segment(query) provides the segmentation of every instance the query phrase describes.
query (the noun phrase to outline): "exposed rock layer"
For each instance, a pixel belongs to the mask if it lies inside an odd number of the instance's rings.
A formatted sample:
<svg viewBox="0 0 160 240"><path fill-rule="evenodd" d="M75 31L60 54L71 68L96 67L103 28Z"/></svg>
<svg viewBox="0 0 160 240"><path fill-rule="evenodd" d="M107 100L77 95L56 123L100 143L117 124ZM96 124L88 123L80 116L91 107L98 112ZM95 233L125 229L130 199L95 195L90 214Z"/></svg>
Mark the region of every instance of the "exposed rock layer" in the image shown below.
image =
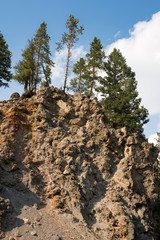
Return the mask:
<svg viewBox="0 0 160 240"><path fill-rule="evenodd" d="M0 203L0 220L5 217L7 226L5 230L8 237L12 235L13 228L18 226L16 220L12 222L13 217L18 216L18 212L23 212L24 206L30 208L36 203L39 207L43 202L43 217L48 208L51 215L56 215L63 220L72 218L70 225L70 235L66 235L64 228L59 239L103 239L143 240L160 239L159 224L158 219L159 215L157 171L157 151L155 147L147 142L143 136L137 134L129 135L125 128L117 130L109 129L102 109L96 99L92 100L79 95L72 96L66 94L62 91L52 87L41 87L38 93L30 98L20 97L16 94L8 101L0 102L0 190L1 194ZM79 226L79 232L71 238L71 233L75 226ZM37 232L33 232L29 238L26 230L25 239L35 239ZM39 239L43 239L43 235L37 227ZM22 220L18 227L25 225L27 220ZM86 236L81 236L80 232L82 228ZM54 234L52 238L45 239L56 239Z"/></svg>

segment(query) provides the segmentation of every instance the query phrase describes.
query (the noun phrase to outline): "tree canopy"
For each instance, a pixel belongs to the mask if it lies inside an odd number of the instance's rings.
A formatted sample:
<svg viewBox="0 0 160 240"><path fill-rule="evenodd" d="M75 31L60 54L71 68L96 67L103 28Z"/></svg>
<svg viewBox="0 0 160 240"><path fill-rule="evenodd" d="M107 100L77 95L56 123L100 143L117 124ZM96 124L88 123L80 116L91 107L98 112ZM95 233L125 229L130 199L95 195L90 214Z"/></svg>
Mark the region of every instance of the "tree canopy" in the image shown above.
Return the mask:
<svg viewBox="0 0 160 240"><path fill-rule="evenodd" d="M8 44L6 42L2 33L0 31L0 88L1 86L8 87L8 82L11 80L12 76L10 69L11 69L11 55L12 55L8 48Z"/></svg>
<svg viewBox="0 0 160 240"><path fill-rule="evenodd" d="M137 83L135 78L135 74L127 64L125 59L122 55L120 51L115 48L109 56L107 62L104 62L103 70L106 72L106 77L99 79L100 86L96 90L101 94L102 98L101 102L105 109L106 114L108 118L110 126L115 128L126 127L132 132L143 132L143 125L148 122L148 113L147 109L140 105L141 103L141 98L138 98Z"/></svg>
<svg viewBox="0 0 160 240"><path fill-rule="evenodd" d="M100 40L96 37L95 36L91 44L90 45L90 52L86 55L87 57L88 67L90 70L90 78L91 76L90 82L88 88L90 88L89 92L89 96L92 96L93 92L94 84L95 86L95 81L99 79L98 72L96 72L102 68L103 59L104 61L105 57L105 54L103 50L103 47Z"/></svg>
<svg viewBox="0 0 160 240"><path fill-rule="evenodd" d="M48 83L48 85L51 81L51 67L55 65L51 59L52 54L51 53L49 44L50 38L48 34L47 33L47 24L44 22L42 22L34 37L34 43L36 54L37 60L36 60L35 79L35 90L36 88L36 84L38 81L39 77L38 77L40 69L41 68L44 75L44 81Z"/></svg>
<svg viewBox="0 0 160 240"><path fill-rule="evenodd" d="M54 64L52 60L51 59L51 53L49 43L50 38L48 34L47 33L47 25L44 21L40 26L32 40L28 41L28 44L26 48L22 53L22 58L14 68L15 68L15 75L12 77L17 80L19 83L24 84L24 88L25 90L28 88L32 90L34 89L36 92L37 85L40 81L42 82L43 81L48 83L48 85L51 81L51 69Z"/></svg>
<svg viewBox="0 0 160 240"><path fill-rule="evenodd" d="M28 90L33 90L33 88L35 80L36 59L35 57L36 57L35 47L33 41L34 40L29 40L26 48L22 53L22 55L23 59L18 62L17 65L14 66L15 70L15 74L13 77L13 79L17 80L20 84L24 84L24 90L30 89Z"/></svg>
<svg viewBox="0 0 160 240"><path fill-rule="evenodd" d="M121 50L114 49L112 53L107 57L107 61L104 61L106 57L100 40L95 36L90 45L89 53L86 54L85 58L81 57L73 66L73 72L75 76L70 82L69 89L76 93L78 92L86 95L90 97L94 95L96 90L99 94L100 98L100 102L104 107L110 126L116 128L126 127L132 132L143 132L143 125L148 122L148 111L145 107L141 105L141 98L138 96L137 85L135 74L127 64L125 59L120 51ZM36 92L37 84L44 81L47 85L51 83L51 75L54 64L50 57L52 56L49 43L50 41L50 37L47 32L47 24L42 21L32 40L28 41L28 44L26 48L22 53L22 58L15 67L15 75L12 77L20 83L24 85L24 89L30 89ZM78 36L83 33L84 27L79 25L79 19L74 17L71 13L66 22L66 26L67 32L62 33L62 39L57 45L56 51L58 51L63 48L64 44L67 48L67 59L63 87L64 92L68 84L67 83L68 70L71 54L71 50L76 42L78 41ZM8 86L8 83L4 82L10 80L12 76L10 72L11 64L11 54L5 41L2 34L0 32L0 86ZM106 77L101 76L101 70L105 71Z"/></svg>
<svg viewBox="0 0 160 240"><path fill-rule="evenodd" d="M80 58L74 65L73 68L73 72L74 72L76 76L73 80L72 78L70 82L71 87L70 88L73 92L77 93L78 92L82 94L86 94L86 93L88 90L88 83L87 79L88 80L90 76L89 77L89 73L87 69L86 60L84 58Z"/></svg>
<svg viewBox="0 0 160 240"><path fill-rule="evenodd" d="M57 50L60 51L58 50L62 49L63 45L66 45L67 47L68 52L67 55L67 60L65 74L63 88L64 92L66 88L66 86L68 73L69 61L71 54L71 49L74 45L79 39L78 40L78 35L83 33L84 27L82 26L78 27L79 19L74 17L72 14L71 14L67 20L66 25L67 30L68 28L69 33L64 32L62 35L62 37L61 42L57 43Z"/></svg>

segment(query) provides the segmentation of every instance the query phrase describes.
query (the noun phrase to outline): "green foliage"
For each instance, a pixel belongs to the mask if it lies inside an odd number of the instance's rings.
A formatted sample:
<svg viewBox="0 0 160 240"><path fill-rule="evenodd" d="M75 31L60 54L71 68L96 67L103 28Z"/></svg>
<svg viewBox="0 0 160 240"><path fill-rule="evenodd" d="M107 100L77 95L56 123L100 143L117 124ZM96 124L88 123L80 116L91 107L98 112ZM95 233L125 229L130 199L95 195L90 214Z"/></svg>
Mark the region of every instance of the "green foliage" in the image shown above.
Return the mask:
<svg viewBox="0 0 160 240"><path fill-rule="evenodd" d="M69 33L64 32L62 35L62 37L61 42L57 43L57 51L61 50L64 44L65 45L66 45L68 50L67 59L65 75L63 89L65 91L67 81L68 71L69 61L71 54L71 49L78 40L78 36L80 33L81 35L84 29L83 26L78 27L79 19L74 17L73 15L70 15L69 18L66 23L66 28L68 29Z"/></svg>
<svg viewBox="0 0 160 240"><path fill-rule="evenodd" d="M12 76L11 71L10 73L11 63L11 53L8 48L8 46L1 32L0 33L0 87L3 86L8 87L8 83L4 82L5 81L9 82L11 80Z"/></svg>
<svg viewBox="0 0 160 240"><path fill-rule="evenodd" d="M89 95L90 96L94 95L93 94L93 89L95 85L97 79L99 79L98 72L102 67L102 64L105 57L105 52L103 51L103 47L100 40L96 37L94 37L94 39L90 45L90 52L86 55L88 64L88 68L90 69L90 82L88 86L90 88Z"/></svg>
<svg viewBox="0 0 160 240"><path fill-rule="evenodd" d="M19 83L24 84L24 89L28 89L28 88L36 91L36 87L38 83L43 81L48 84L51 82L51 67L55 65L54 64L51 59L50 60L51 54L49 44L50 37L47 33L47 25L44 21L40 26L40 27L37 31L34 38L30 41L28 41L28 45L26 49L22 52L22 58L14 68L15 68L15 75L12 77L19 82Z"/></svg>
<svg viewBox="0 0 160 240"><path fill-rule="evenodd" d="M69 20L68 18L66 22L66 27L69 31L69 33L64 32L62 35L62 37L61 42L55 44L57 44L57 51L61 50L63 47L63 45L67 45L67 48L70 43L70 47L73 47L75 43L79 40L78 37L79 34L83 34L82 33L84 29L84 27L82 26L78 27L79 19L74 17L72 14L69 16Z"/></svg>
<svg viewBox="0 0 160 240"><path fill-rule="evenodd" d="M39 78L38 76L41 68L44 75L44 81L47 81L45 82L50 83L51 81L51 69L54 64L52 60L51 59L51 53L49 44L50 38L48 34L47 33L47 24L44 22L42 22L34 37L34 43L36 54L37 60L36 60L35 79L35 89ZM42 81L42 78L41 79Z"/></svg>
<svg viewBox="0 0 160 240"><path fill-rule="evenodd" d="M104 107L111 127L117 128L126 126L131 132L143 132L143 125L148 122L148 113L147 109L140 105L141 101L141 98L138 98L138 93L136 89L137 87L137 83L135 79L135 74L127 64L125 59L122 55L120 51L115 48L109 56L107 62L105 62L103 68L107 75L106 77L100 79L100 86L96 90L101 94L102 98L101 102Z"/></svg>
<svg viewBox="0 0 160 240"><path fill-rule="evenodd" d="M158 136L157 143L157 147L160 151L160 132L158 132L157 134Z"/></svg>
<svg viewBox="0 0 160 240"><path fill-rule="evenodd" d="M157 142L156 148L157 147L159 151L159 155L158 159L160 162L160 132L157 133L158 137Z"/></svg>
<svg viewBox="0 0 160 240"><path fill-rule="evenodd" d="M156 147L157 147L159 151L158 160L158 173L159 187L160 185L160 132L157 133L158 137Z"/></svg>
<svg viewBox="0 0 160 240"><path fill-rule="evenodd" d="M76 62L73 67L73 72L74 72L76 76L73 80L72 78L70 82L71 87L70 88L73 92L77 93L78 92L82 94L84 94L88 91L88 87L87 80L89 77L89 72L87 71L86 60L84 58L80 58L79 61Z"/></svg>
<svg viewBox="0 0 160 240"><path fill-rule="evenodd" d="M26 91L29 87L29 89L33 89L33 87L35 79L36 60L36 56L35 47L33 41L34 40L30 40L29 42L28 40L28 45L26 49L22 52L22 57L24 58L20 61L18 63L14 68L15 68L15 74L13 77L13 79L17 80L19 83L24 84L24 88Z"/></svg>

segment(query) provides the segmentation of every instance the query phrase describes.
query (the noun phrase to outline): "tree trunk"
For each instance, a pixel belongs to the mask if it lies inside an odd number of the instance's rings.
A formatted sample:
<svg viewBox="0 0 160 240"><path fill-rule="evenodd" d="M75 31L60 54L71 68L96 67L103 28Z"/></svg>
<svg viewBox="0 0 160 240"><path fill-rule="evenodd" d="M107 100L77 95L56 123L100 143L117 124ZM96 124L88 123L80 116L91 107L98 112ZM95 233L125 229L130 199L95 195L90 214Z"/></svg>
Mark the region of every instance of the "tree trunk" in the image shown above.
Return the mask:
<svg viewBox="0 0 160 240"><path fill-rule="evenodd" d="M80 73L78 86L78 92L79 94L81 89L80 88L81 80L82 76L81 75L81 71Z"/></svg>
<svg viewBox="0 0 160 240"><path fill-rule="evenodd" d="M65 93L67 79L68 73L69 60L70 56L70 50L71 40L69 40L68 46L68 50L67 61L65 73L64 83L63 88L63 89Z"/></svg>
<svg viewBox="0 0 160 240"><path fill-rule="evenodd" d="M48 82L48 81L45 69L44 64L42 62L42 67L45 78L46 82Z"/></svg>
<svg viewBox="0 0 160 240"><path fill-rule="evenodd" d="M29 86L29 90L33 90L33 70L31 70L30 77Z"/></svg>
<svg viewBox="0 0 160 240"><path fill-rule="evenodd" d="M25 80L24 91L26 91L28 87L28 80Z"/></svg>
<svg viewBox="0 0 160 240"><path fill-rule="evenodd" d="M95 76L95 68L93 66L93 73L92 77L91 86L89 94L90 97L92 94L93 88Z"/></svg>
<svg viewBox="0 0 160 240"><path fill-rule="evenodd" d="M36 88L38 80L38 71L39 61L39 57L40 49L37 55L37 60L35 74L35 81L34 86L35 84L34 88L35 86L35 91L36 93Z"/></svg>

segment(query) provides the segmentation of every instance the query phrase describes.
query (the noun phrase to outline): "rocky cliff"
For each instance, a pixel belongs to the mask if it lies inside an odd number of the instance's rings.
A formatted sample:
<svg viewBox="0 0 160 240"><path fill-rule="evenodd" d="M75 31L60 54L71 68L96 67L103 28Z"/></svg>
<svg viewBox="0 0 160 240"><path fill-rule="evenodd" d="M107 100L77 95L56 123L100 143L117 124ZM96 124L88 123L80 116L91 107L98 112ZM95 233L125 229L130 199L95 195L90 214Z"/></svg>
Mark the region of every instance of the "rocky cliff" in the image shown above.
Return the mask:
<svg viewBox="0 0 160 240"><path fill-rule="evenodd" d="M159 189L157 178L157 151L155 147L147 142L142 135L136 134L130 135L125 128L116 130L108 128L106 119L103 110L99 105L96 99L92 100L80 95L69 95L54 87L41 87L35 96L30 97L13 94L9 101L0 102L0 221L1 238L13 240L18 239L25 240L36 239L63 240L78 239L94 240L98 239L107 240L121 239L126 240L160 240L160 227L159 218L160 208L158 199Z"/></svg>

